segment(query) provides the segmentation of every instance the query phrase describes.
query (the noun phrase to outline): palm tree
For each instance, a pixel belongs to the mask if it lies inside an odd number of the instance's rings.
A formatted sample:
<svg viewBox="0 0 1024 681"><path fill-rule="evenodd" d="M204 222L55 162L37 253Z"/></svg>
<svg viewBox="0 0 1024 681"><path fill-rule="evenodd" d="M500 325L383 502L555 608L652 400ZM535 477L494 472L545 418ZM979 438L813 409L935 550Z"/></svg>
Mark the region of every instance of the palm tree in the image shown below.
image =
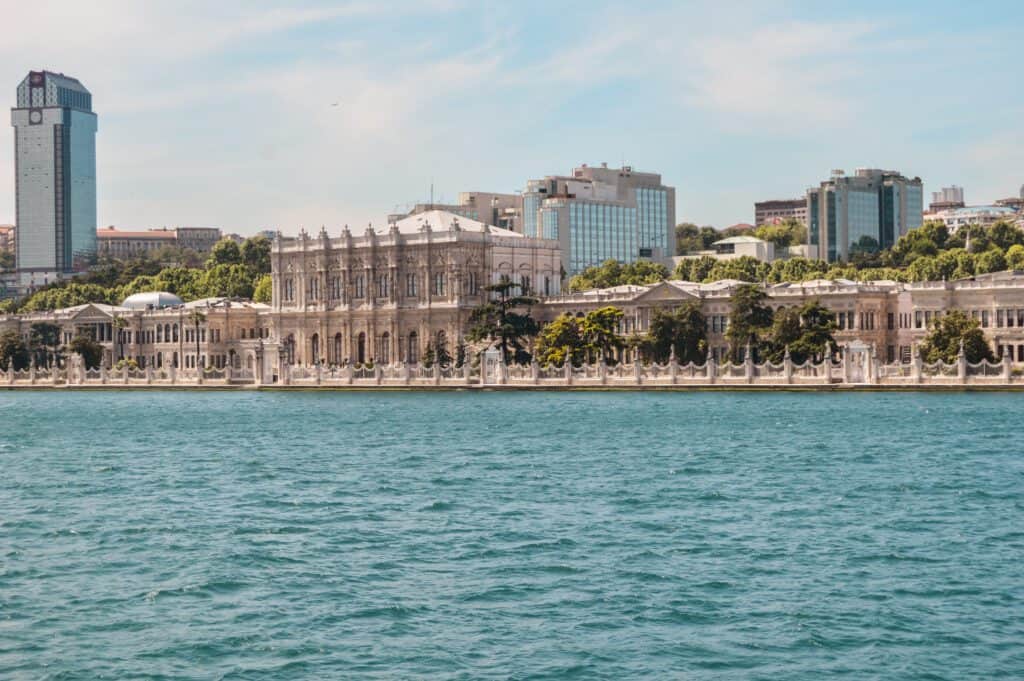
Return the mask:
<svg viewBox="0 0 1024 681"><path fill-rule="evenodd" d="M195 330L196 362L197 369L202 368L200 365L200 348L199 333L201 324L206 321L206 315L200 310L197 308L191 311L189 315L189 320L194 326Z"/></svg>
<svg viewBox="0 0 1024 681"><path fill-rule="evenodd" d="M123 330L129 326L128 322L123 316L114 316L112 320L112 325L116 331L118 340L118 360L124 359L124 335Z"/></svg>

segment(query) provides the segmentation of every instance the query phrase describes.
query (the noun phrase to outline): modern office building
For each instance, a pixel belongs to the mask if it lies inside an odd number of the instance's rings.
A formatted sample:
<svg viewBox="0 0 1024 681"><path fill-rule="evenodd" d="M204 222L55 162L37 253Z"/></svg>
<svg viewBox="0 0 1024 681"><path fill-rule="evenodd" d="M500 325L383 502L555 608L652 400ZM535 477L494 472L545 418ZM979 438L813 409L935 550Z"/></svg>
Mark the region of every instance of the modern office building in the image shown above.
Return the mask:
<svg viewBox="0 0 1024 681"><path fill-rule="evenodd" d="M614 169L602 164L598 167L582 166L574 169L571 176L551 176L529 182L522 198L522 232L525 236L559 240L561 244L564 271L570 276L611 258L627 264L640 259L662 260L672 255L674 249L675 189L664 185L659 174L636 172L629 165Z"/></svg>
<svg viewBox="0 0 1024 681"><path fill-rule="evenodd" d="M807 203L806 198L792 199L770 200L755 203L755 225L776 224L790 220L794 220L806 226L807 220Z"/></svg>
<svg viewBox="0 0 1024 681"><path fill-rule="evenodd" d="M96 162L95 137L97 130L97 117L92 108L91 94L77 79L47 71L33 71L17 86L17 106L12 109L11 119L15 132L17 264L22 284L26 286L40 285L59 277L85 269L96 254Z"/></svg>
<svg viewBox="0 0 1024 681"><path fill-rule="evenodd" d="M834 170L830 179L807 191L808 243L819 258L827 261L848 260L859 251L872 252L892 246L899 237L922 224L923 206L923 190L920 178L910 179L895 171L862 168L857 170L855 175L849 177L841 170Z"/></svg>

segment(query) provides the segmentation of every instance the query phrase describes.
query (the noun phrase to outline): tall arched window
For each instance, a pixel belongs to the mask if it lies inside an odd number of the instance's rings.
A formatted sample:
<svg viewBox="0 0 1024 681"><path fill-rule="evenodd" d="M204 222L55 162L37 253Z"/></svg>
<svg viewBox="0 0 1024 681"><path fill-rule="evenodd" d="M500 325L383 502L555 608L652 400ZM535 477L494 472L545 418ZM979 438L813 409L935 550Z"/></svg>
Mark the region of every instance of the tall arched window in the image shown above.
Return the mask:
<svg viewBox="0 0 1024 681"><path fill-rule="evenodd" d="M360 332L357 338L357 362L360 364L366 364L366 333Z"/></svg>
<svg viewBox="0 0 1024 681"><path fill-rule="evenodd" d="M384 298L388 297L389 293L389 278L388 274L380 274L378 281L378 297Z"/></svg>
<svg viewBox="0 0 1024 681"><path fill-rule="evenodd" d="M158 324L156 328L156 342L162 342L162 326Z"/></svg>
<svg viewBox="0 0 1024 681"><path fill-rule="evenodd" d="M354 298L363 298L365 294L365 279L364 275L357 275L354 280Z"/></svg>
<svg viewBox="0 0 1024 681"><path fill-rule="evenodd" d="M311 339L311 352L310 356L312 365L318 364L320 360L320 350L319 335L314 333Z"/></svg>
<svg viewBox="0 0 1024 681"><path fill-rule="evenodd" d="M337 333L334 337L333 342L333 363L340 364L342 360L342 347L343 339L341 333Z"/></svg>
<svg viewBox="0 0 1024 681"><path fill-rule="evenodd" d="M165 342L171 342L171 324L164 324L164 338Z"/></svg>
<svg viewBox="0 0 1024 681"><path fill-rule="evenodd" d="M407 362L411 364L417 364L419 356L418 335L414 330L408 337L408 343Z"/></svg>
<svg viewBox="0 0 1024 681"><path fill-rule="evenodd" d="M176 322L172 327L173 337L173 342L178 342L179 340L179 326Z"/></svg>
<svg viewBox="0 0 1024 681"><path fill-rule="evenodd" d="M285 352L285 358L288 364L295 364L295 340L293 334L289 334L284 344Z"/></svg>
<svg viewBox="0 0 1024 681"><path fill-rule="evenodd" d="M380 356L379 358L380 362L387 364L391 362L390 351L390 334L386 332L381 336L380 345Z"/></svg>

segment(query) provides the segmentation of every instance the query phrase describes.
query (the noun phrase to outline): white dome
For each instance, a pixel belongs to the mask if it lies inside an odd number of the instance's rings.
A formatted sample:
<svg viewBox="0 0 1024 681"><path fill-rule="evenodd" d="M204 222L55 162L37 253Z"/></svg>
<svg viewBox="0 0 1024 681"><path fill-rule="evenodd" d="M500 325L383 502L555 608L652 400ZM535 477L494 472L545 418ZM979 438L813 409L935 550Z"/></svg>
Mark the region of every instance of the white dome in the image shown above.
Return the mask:
<svg viewBox="0 0 1024 681"><path fill-rule="evenodd" d="M128 297L121 303L121 307L136 310L157 309L182 305L185 303L177 295L166 292L159 291L155 292L146 292L134 294Z"/></svg>

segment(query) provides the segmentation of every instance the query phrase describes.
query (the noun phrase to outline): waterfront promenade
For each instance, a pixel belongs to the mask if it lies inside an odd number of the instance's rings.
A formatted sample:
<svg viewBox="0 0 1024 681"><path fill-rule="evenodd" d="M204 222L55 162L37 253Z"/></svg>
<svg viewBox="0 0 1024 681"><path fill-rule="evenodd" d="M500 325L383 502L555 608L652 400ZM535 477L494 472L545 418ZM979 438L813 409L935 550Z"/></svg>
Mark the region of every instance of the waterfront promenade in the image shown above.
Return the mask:
<svg viewBox="0 0 1024 681"><path fill-rule="evenodd" d="M865 352L851 352L836 361L794 363L787 357L780 363L718 363L711 359L701 364L682 364L672 360L663 364L636 362L611 366L601 362L576 366L509 365L485 360L460 367L427 367L409 364L333 367L319 365L311 367L285 365L280 375L263 376L258 371L228 367L223 369L183 370L172 367L116 370L88 369L73 361L71 367L0 372L0 388L111 389L182 388L205 389L335 389L339 390L438 389L506 389L510 390L575 389L672 390L677 389L795 389L814 390L859 389L1024 389L1024 377L1007 356L1002 362L969 363L962 354L954 363L925 363L919 358L909 363L886 364Z"/></svg>

